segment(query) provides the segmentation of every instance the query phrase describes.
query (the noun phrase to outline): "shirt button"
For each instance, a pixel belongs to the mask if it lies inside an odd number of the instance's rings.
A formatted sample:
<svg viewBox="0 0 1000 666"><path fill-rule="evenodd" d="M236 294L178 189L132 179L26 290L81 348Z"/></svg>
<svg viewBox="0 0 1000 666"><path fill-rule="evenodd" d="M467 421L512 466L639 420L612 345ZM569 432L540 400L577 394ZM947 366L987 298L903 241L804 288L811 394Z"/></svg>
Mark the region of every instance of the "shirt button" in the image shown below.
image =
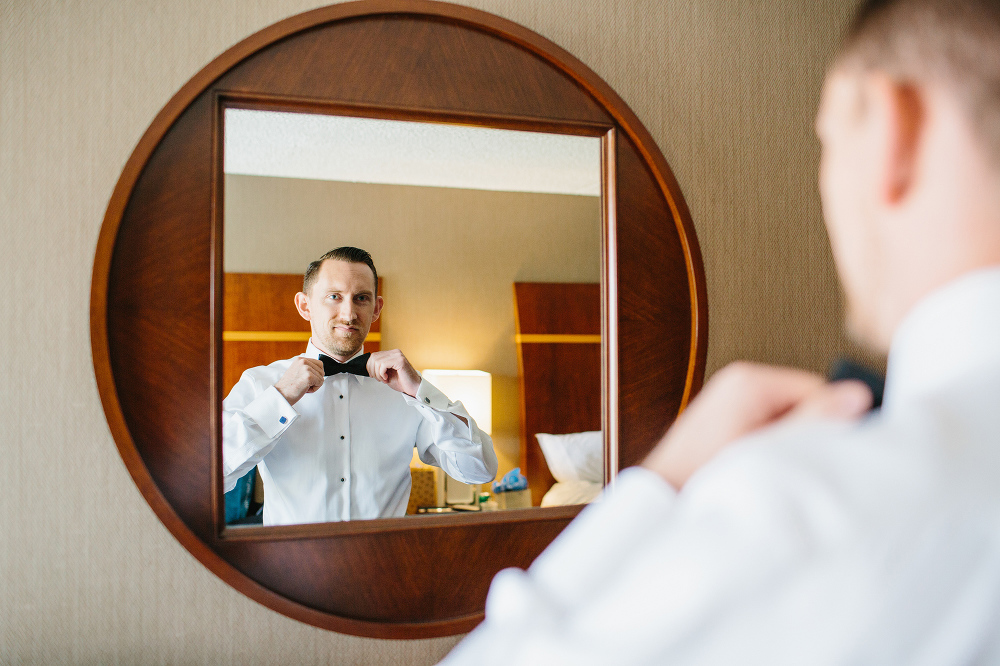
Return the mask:
<svg viewBox="0 0 1000 666"><path fill-rule="evenodd" d="M427 397L425 397L424 400L425 403L428 404L430 403L430 399Z"/></svg>
<svg viewBox="0 0 1000 666"><path fill-rule="evenodd" d="M340 480L341 482L345 482L345 478L341 478Z"/></svg>
<svg viewBox="0 0 1000 666"><path fill-rule="evenodd" d="M340 399L344 399L342 398L345 396L341 395L339 397Z"/></svg>
<svg viewBox="0 0 1000 666"><path fill-rule="evenodd" d="M343 436L340 436L340 439L343 440L345 439L345 436L341 435Z"/></svg>

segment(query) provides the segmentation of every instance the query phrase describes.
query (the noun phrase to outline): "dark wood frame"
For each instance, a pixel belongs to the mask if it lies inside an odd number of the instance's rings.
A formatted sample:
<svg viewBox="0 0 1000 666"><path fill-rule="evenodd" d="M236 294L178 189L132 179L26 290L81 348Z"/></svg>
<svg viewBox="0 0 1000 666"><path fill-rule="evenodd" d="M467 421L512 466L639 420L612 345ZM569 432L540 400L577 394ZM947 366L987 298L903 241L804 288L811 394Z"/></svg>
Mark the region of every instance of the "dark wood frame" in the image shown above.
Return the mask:
<svg viewBox="0 0 1000 666"><path fill-rule="evenodd" d="M159 519L198 560L239 591L288 616L334 631L381 638L416 638L463 633L479 622L490 579L501 567L527 566L580 509L574 507L501 512L488 516L444 516L238 531L221 528L221 474L218 459L221 322L221 247L218 121L222 100L300 108L321 108L391 117L483 124L539 131L579 132L605 136L605 179L618 187L607 187L604 319L604 430L620 444L608 451L610 471L639 462L700 386L706 354L707 314L703 268L689 213L666 161L641 123L606 83L564 50L521 26L477 10L426 0L369 0L322 8L281 21L232 47L189 81L159 113L129 158L109 203L96 251L91 298L91 335L96 378L111 431L128 470Z"/></svg>

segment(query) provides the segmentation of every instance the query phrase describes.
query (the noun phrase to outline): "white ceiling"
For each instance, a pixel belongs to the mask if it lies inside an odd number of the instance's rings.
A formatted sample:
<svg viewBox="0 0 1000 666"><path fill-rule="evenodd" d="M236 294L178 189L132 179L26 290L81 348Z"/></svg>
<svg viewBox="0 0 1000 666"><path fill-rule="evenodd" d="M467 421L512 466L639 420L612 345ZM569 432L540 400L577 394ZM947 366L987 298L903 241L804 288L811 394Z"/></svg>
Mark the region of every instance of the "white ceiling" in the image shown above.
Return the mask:
<svg viewBox="0 0 1000 666"><path fill-rule="evenodd" d="M596 138L452 125L239 109L225 109L225 173L368 183L394 184L487 190L601 196L600 139Z"/></svg>

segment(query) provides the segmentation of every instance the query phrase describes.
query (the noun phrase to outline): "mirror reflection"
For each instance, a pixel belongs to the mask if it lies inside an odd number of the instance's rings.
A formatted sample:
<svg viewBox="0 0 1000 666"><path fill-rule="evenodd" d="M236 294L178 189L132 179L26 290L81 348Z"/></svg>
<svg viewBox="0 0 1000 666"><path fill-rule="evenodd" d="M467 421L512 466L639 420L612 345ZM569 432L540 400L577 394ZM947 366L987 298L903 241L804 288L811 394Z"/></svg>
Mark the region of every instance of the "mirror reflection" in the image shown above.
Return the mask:
<svg viewBox="0 0 1000 666"><path fill-rule="evenodd" d="M440 124L229 108L224 113L224 184L223 463L227 523L279 525L585 503L598 494L603 482L603 440L601 432L601 138Z"/></svg>

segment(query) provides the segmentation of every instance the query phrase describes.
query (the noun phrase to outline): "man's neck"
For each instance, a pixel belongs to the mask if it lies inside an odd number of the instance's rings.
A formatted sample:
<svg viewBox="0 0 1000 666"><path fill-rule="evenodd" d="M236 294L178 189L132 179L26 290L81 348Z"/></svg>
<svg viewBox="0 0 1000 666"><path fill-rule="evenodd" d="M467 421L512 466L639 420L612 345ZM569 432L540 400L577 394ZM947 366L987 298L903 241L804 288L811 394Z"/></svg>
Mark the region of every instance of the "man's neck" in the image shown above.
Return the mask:
<svg viewBox="0 0 1000 666"><path fill-rule="evenodd" d="M363 352L363 344L362 346L346 355L333 353L324 348L316 342L314 338L310 338L310 344L323 354L341 363L345 363Z"/></svg>

